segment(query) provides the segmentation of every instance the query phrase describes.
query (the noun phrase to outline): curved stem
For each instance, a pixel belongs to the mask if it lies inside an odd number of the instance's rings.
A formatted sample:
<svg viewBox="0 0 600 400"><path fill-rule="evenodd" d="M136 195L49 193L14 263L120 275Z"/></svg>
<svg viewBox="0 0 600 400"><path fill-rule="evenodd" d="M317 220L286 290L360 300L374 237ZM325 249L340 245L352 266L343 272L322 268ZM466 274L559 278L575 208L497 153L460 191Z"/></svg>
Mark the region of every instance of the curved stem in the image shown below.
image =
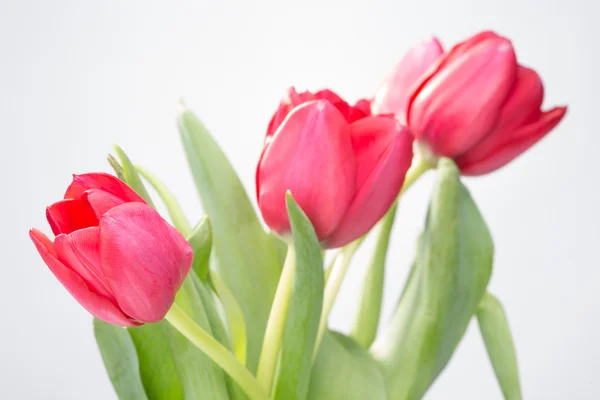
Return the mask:
<svg viewBox="0 0 600 400"><path fill-rule="evenodd" d="M375 339L378 328L381 311L383 292L385 264L391 231L393 226L398 205L397 201L392 206L386 215L375 228L377 239L372 259L367 268L363 280L362 293L359 298L361 299L358 308L350 333L350 337L354 338L357 342L365 348L369 347Z"/></svg>
<svg viewBox="0 0 600 400"><path fill-rule="evenodd" d="M430 164L420 159L415 159L408 172L398 198L386 214L379 222L374 230L376 234L375 248L369 265L365 272L362 289L359 296L361 300L349 335L365 348L369 347L375 339L377 333L382 304L386 258L392 230L394 224L398 206L399 197L424 173L431 168Z"/></svg>
<svg viewBox="0 0 600 400"><path fill-rule="evenodd" d="M381 300L376 299L382 296L383 278L383 270L392 227L394 222L399 197L427 171L432 168L431 164L417 157L413 162L405 177L403 185L397 199L386 214L378 223L378 232L375 257L381 254L379 262L369 269L370 273L382 276L373 278L367 277L362 298L372 302L370 311L362 311L363 304L358 314L371 317L377 314L377 319L372 329L377 330L378 320L381 309ZM315 356L327 325L328 318L350 263L352 257L365 238L366 235L343 247L333 260L331 265L325 272L325 278L326 282L323 305L323 309L315 349ZM367 321L357 320L356 324L367 323ZM364 293L371 290L375 293ZM373 318L368 323L373 324ZM370 316L369 313L375 313Z"/></svg>
<svg viewBox="0 0 600 400"><path fill-rule="evenodd" d="M267 324L257 371L258 382L268 391L270 390L275 372L279 352L284 329L292 291L295 272L295 251L293 245L290 243L280 278L277 288Z"/></svg>
<svg viewBox="0 0 600 400"><path fill-rule="evenodd" d="M267 394L255 378L236 358L233 354L209 334L195 323L181 308L174 304L164 318L183 335L208 356L228 374L232 377L235 382L242 388L251 400L267 400Z"/></svg>
<svg viewBox="0 0 600 400"><path fill-rule="evenodd" d="M343 247L338 255L335 259L330 269L330 273L325 286L323 301L323 306L313 356L313 360L316 355L324 333L327 328L328 318L340 288L353 256L365 237L364 236Z"/></svg>

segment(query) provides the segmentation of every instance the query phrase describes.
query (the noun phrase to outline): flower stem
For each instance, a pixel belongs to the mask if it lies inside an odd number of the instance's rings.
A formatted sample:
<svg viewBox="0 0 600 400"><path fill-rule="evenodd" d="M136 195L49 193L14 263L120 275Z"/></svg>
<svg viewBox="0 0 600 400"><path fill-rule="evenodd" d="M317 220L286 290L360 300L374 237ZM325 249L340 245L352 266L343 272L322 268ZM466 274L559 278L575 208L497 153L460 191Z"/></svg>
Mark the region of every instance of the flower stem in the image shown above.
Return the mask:
<svg viewBox="0 0 600 400"><path fill-rule="evenodd" d="M360 304L359 318L369 317L369 321L358 320L355 324L369 323L374 326L363 328L377 330L378 321L381 308L381 298L383 290L383 270L392 227L394 222L399 197L425 172L430 169L431 165L417 157L413 162L405 177L404 183L397 198L386 214L377 224L378 235L374 257L377 262L373 262L367 272L376 276L366 276L362 299L371 302L370 310L363 310L364 306ZM343 247L333 260L331 265L325 272L326 285L324 294L323 307L314 355L316 356L320 342L327 327L328 318L352 258L354 254L364 239L366 235ZM371 332L362 333L358 335L371 336ZM376 313L377 319L373 318Z"/></svg>
<svg viewBox="0 0 600 400"><path fill-rule="evenodd" d="M295 272L295 252L293 244L290 243L272 306L267 324L260 357L258 367L257 374L258 382L268 391L270 390L275 372L279 352L284 329L292 291Z"/></svg>
<svg viewBox="0 0 600 400"><path fill-rule="evenodd" d="M203 329L196 324L178 305L174 304L165 317L167 321L196 346L208 356L228 374L232 377L235 382L242 388L251 400L267 400L267 394L255 378L236 358L233 354Z"/></svg>
<svg viewBox="0 0 600 400"><path fill-rule="evenodd" d="M385 265L390 238L398 206L399 197L374 229L376 236L375 248L370 262L365 272L362 289L359 296L360 302L351 330L350 336L365 348L369 347L375 339L377 333L381 311L384 285ZM405 181L400 193L399 198L423 173L432 168L430 164L417 157L413 162L406 176Z"/></svg>
<svg viewBox="0 0 600 400"><path fill-rule="evenodd" d="M336 257L329 271L330 271L324 290L323 305L313 356L315 358L320 344L327 327L328 318L340 288L351 261L352 257L364 239L364 236L347 245L342 248Z"/></svg>
<svg viewBox="0 0 600 400"><path fill-rule="evenodd" d="M353 338L364 348L368 348L374 340L377 333L382 304L384 280L384 269L390 235L393 225L398 205L396 201L386 215L377 225L374 230L377 238L372 258L365 272L358 308L349 336Z"/></svg>

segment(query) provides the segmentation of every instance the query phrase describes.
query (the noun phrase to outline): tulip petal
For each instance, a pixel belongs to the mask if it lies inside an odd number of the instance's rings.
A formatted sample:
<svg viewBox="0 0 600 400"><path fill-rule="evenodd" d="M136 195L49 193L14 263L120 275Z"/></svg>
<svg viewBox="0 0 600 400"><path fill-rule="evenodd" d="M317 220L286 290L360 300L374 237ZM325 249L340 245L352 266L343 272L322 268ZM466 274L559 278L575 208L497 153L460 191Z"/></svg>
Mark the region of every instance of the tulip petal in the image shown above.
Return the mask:
<svg viewBox="0 0 600 400"><path fill-rule="evenodd" d="M76 230L98 225L98 220L88 203L80 199L65 199L57 202L46 208L46 216L52 230L55 235L64 234L68 234Z"/></svg>
<svg viewBox="0 0 600 400"><path fill-rule="evenodd" d="M69 186L64 196L65 199L75 199L81 197L85 191L92 189L99 189L115 196L125 202L145 202L139 195L123 182L117 178L109 174L103 173L85 173L87 174L73 175L73 181Z"/></svg>
<svg viewBox="0 0 600 400"><path fill-rule="evenodd" d="M371 105L371 110L374 115L389 114L394 114L402 124L406 124L406 109L409 98L414 88L419 82L421 77L428 69L443 54L443 49L441 43L434 37L416 45L409 50L395 67L375 94L374 99Z"/></svg>
<svg viewBox="0 0 600 400"><path fill-rule="evenodd" d="M112 324L124 326L136 326L141 324L131 320L122 312L108 299L89 290L82 278L75 272L67 267L58 260L55 255L52 243L43 233L33 228L30 232L30 236L40 255L51 271L72 296L91 314L104 321Z"/></svg>
<svg viewBox="0 0 600 400"><path fill-rule="evenodd" d="M287 190L291 191L295 199L311 221L317 233L319 240L326 238L336 227L350 203L354 193L355 183L355 163L350 139L346 134L345 128L347 124L340 112L326 99L306 103L294 109L282 124L275 134L273 140L263 154L257 173L257 189L259 206L266 223L275 231L281 234L291 231L285 205L285 195Z"/></svg>
<svg viewBox="0 0 600 400"><path fill-rule="evenodd" d="M455 157L463 153L484 137L496 122L499 111L513 85L517 66L515 52L509 40L490 33L492 37L479 41L473 47L457 46L433 68L434 72L423 80L409 100L407 120L416 138L427 143L433 153L440 156Z"/></svg>
<svg viewBox="0 0 600 400"><path fill-rule="evenodd" d="M99 240L99 228L96 226L75 231L68 235L61 234L56 237L54 245L57 258L66 266L78 274L84 281L89 289L96 293L114 301L114 297L103 275L100 263Z"/></svg>
<svg viewBox="0 0 600 400"><path fill-rule="evenodd" d="M487 153L480 153L476 151L470 151L456 160L457 164L464 175L480 175L488 173L500 168L517 157L535 144L554 128L562 119L566 112L566 107L558 107L543 113L538 121L511 132L504 131L495 133L493 139L496 145L495 147L488 149Z"/></svg>
<svg viewBox="0 0 600 400"><path fill-rule="evenodd" d="M172 305L175 295L189 271L193 256L193 252L189 243L154 210L146 204L138 203L126 203L110 210L100 218L100 257L104 275L121 309L139 321L154 322L161 320Z"/></svg>
<svg viewBox="0 0 600 400"><path fill-rule="evenodd" d="M524 125L528 122L534 122L540 118L540 108L542 104L544 92L542 81L537 73L533 70L519 65L517 69L516 79L510 92L500 112L497 124L494 128L495 131L501 131L515 129ZM485 135L487 136L474 147L477 147L487 141L491 135Z"/></svg>
<svg viewBox="0 0 600 400"><path fill-rule="evenodd" d="M266 139L267 142L269 140L286 117L293 109L295 107L305 102L309 101L316 100L316 96L309 92L297 92L294 87L289 87L280 103L278 109L270 120L267 130Z"/></svg>
<svg viewBox="0 0 600 400"><path fill-rule="evenodd" d="M405 175L411 164L413 154L412 149L412 136L408 129L401 126L391 117L379 117L375 118L366 118L350 125L349 130L356 156L357 170L357 192L352 202L335 231L328 239L326 244L328 248L340 247L358 238L367 232L385 214L396 198L403 184Z"/></svg>
<svg viewBox="0 0 600 400"><path fill-rule="evenodd" d="M81 198L85 201L87 201L94 213L99 218L105 213L111 209L126 202L108 192L98 189L92 189L84 192Z"/></svg>

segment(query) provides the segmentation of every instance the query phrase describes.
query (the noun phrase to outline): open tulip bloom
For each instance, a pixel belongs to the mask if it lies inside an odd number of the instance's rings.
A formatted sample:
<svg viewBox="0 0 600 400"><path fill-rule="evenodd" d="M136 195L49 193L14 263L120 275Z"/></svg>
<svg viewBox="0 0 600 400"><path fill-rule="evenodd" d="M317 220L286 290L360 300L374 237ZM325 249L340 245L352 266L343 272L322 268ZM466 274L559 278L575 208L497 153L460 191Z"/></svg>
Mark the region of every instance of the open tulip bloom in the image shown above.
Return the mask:
<svg viewBox="0 0 600 400"><path fill-rule="evenodd" d="M75 174L62 199L47 207L46 214L54 239L34 228L29 235L45 264L70 294L94 317L94 333L108 373L119 399L337 399L410 400L422 398L448 363L472 319L476 318L501 390L506 399L522 398L516 354L505 312L497 298L487 291L493 260L493 242L487 226L460 175L483 175L503 167L548 134L565 116L566 106L542 111L543 85L537 72L518 63L511 41L492 32L482 32L445 51L436 38L420 43L408 51L374 95L369 94L352 105L329 89L313 92L288 89L267 127L256 169L256 198L259 214L221 149L196 116L182 105L178 118L180 135L206 216L192 227L171 192L149 171L132 163L120 148L114 147L119 158L108 157L116 176L103 173ZM427 170L437 171L427 215L407 281L389 322L379 328L386 259L399 198ZM375 236L370 262L364 267L364 283L348 334L328 330L328 317L353 256L367 235ZM172 223L159 216L143 182L151 185L165 205ZM334 251L331 265L323 265L324 251Z"/></svg>

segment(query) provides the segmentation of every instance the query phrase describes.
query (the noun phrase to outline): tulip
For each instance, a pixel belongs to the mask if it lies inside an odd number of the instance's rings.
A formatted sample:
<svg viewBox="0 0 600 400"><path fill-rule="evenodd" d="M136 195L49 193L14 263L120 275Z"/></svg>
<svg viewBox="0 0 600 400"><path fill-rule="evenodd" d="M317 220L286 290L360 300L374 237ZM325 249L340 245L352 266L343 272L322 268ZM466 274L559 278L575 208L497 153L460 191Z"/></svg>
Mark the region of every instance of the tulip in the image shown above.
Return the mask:
<svg viewBox="0 0 600 400"><path fill-rule="evenodd" d="M101 173L90 173L81 175L75 175L62 200L58 201L47 208L46 217L55 236L54 242L37 229L31 229L30 236L42 258L55 276L79 303L93 315L106 322L123 326L135 326L147 322L156 322L163 318L173 303L175 295L191 267L193 252L190 246L177 230L170 226L165 220L128 186L113 176Z"/></svg>
<svg viewBox="0 0 600 400"><path fill-rule="evenodd" d="M270 228L282 236L289 234L290 227L285 204L285 192L290 189L296 201L312 222L319 240L325 248L340 247L365 234L385 213L398 195L412 159L412 138L409 132L390 116L369 117L368 103L363 100L352 107L331 91L322 91L314 94L306 92L298 94L292 87L273 117L267 131L267 139L257 167L256 182L258 204L265 221Z"/></svg>
<svg viewBox="0 0 600 400"><path fill-rule="evenodd" d="M482 32L455 46L444 54L436 39L418 45L407 54L397 67L392 76L378 91L372 104L372 110L375 114L392 112L409 126L419 147L434 160L440 157L453 158L464 175L479 175L491 172L505 165L531 147L553 129L563 119L567 107L557 107L547 111L541 111L543 96L543 85L538 74L533 70L518 64L512 44L508 39L491 32Z"/></svg>

